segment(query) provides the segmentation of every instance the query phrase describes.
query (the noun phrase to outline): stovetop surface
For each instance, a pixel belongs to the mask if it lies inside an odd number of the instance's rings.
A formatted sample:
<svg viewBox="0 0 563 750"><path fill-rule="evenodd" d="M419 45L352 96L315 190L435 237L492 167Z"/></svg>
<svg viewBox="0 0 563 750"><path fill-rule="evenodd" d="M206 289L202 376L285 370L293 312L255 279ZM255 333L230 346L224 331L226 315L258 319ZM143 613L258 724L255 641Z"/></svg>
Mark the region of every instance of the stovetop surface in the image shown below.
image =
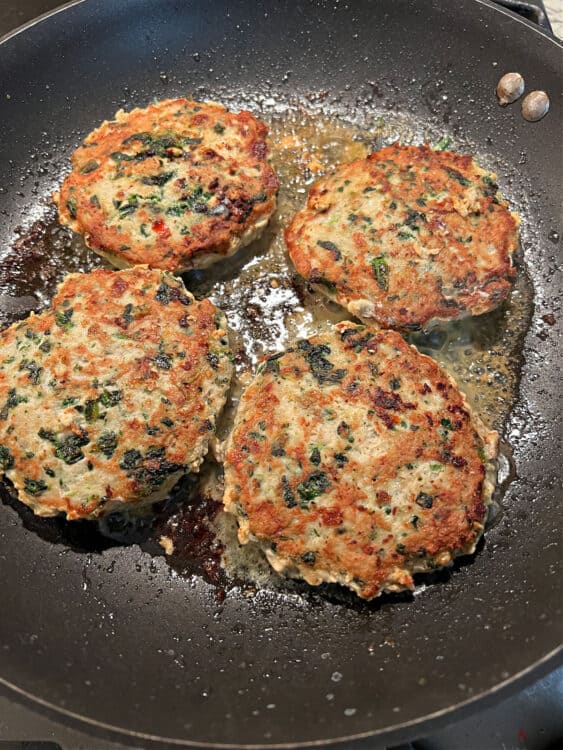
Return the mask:
<svg viewBox="0 0 563 750"><path fill-rule="evenodd" d="M563 750L563 666L528 687L493 707L451 724L433 735L420 738L412 743L391 748L374 740L354 746L355 750L447 750ZM6 694L0 694L0 750L120 750L126 747L112 739L87 735L79 729L60 724L49 716L14 701ZM60 5L60 0L0 0L0 36L31 19ZM554 34L563 38L563 0L527 0L524 4L536 6L546 12ZM142 746L127 744L128 749ZM511 0L499 0L505 6ZM525 15L530 18L529 9L524 9Z"/></svg>

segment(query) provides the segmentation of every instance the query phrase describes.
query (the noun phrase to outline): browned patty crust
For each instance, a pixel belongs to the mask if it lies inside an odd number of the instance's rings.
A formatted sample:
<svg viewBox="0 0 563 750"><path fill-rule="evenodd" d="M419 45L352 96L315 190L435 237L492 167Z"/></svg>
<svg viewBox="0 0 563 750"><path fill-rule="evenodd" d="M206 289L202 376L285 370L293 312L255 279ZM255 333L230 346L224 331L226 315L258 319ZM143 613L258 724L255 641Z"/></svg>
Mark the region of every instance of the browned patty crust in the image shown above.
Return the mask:
<svg viewBox="0 0 563 750"><path fill-rule="evenodd" d="M119 267L141 264L176 272L208 264L232 253L259 235L275 208L278 181L268 159L267 127L248 112L231 113L217 103L200 103L183 99L162 101L130 112L118 111L114 120L105 122L90 134L72 156L72 170L55 196L61 222L84 236L86 243Z"/></svg>
<svg viewBox="0 0 563 750"><path fill-rule="evenodd" d="M368 600L383 592L414 588L412 573L448 565L456 555L472 553L483 529L492 490L493 459L496 455L497 433L488 431L471 412L452 378L434 361L407 344L397 332L372 330L346 322L325 333L298 342L294 348L266 360L242 397L225 458L225 508L237 516L241 543L257 539L275 570L317 584L328 580L346 585Z"/></svg>
<svg viewBox="0 0 563 750"><path fill-rule="evenodd" d="M498 191L496 176L481 169L469 155L434 150L427 146L405 146L395 143L363 159L339 166L334 173L319 180L311 189L306 207L294 217L285 234L290 256L300 274L330 297L366 322L373 320L382 327L411 330L427 326L434 322L487 312L499 304L509 293L515 272L511 259L518 242L518 216L512 213Z"/></svg>
<svg viewBox="0 0 563 750"><path fill-rule="evenodd" d="M198 470L215 430L216 418L225 401L232 373L232 361L223 314L208 300L196 301L173 274L140 266L126 271L97 270L90 274L69 274L58 288L50 309L0 331L0 474L5 474L17 489L20 499L41 516L64 512L68 519L96 518L114 510L151 503L165 496L182 474Z"/></svg>

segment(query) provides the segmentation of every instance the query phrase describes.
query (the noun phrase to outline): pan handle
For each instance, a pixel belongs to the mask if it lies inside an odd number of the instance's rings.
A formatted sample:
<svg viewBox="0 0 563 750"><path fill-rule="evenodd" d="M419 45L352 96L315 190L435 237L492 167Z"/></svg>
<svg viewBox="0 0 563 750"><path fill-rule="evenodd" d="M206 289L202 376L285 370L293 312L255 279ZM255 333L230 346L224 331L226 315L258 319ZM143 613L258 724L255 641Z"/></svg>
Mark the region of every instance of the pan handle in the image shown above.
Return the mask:
<svg viewBox="0 0 563 750"><path fill-rule="evenodd" d="M537 0L537 3L527 2L520 0L491 0L496 4L508 9L535 23L552 35L553 33L551 26L541 0Z"/></svg>

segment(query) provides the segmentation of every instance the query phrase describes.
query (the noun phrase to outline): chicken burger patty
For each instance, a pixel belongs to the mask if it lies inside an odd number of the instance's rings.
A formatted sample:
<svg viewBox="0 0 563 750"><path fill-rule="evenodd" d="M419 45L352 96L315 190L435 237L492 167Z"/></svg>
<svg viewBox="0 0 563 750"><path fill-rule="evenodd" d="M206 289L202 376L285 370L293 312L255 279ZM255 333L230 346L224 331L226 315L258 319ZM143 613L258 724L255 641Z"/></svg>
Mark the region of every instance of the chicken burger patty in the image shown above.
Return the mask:
<svg viewBox="0 0 563 750"><path fill-rule="evenodd" d="M454 380L434 361L407 344L397 332L372 330L347 322L336 325L332 332L299 341L294 348L266 360L243 395L225 457L225 508L238 518L240 542L258 541L275 571L313 583L334 582L349 587L361 597L369 600L383 592L414 588L413 573L446 566L458 555L472 553L483 531L493 486L497 438L469 409Z"/></svg>
<svg viewBox="0 0 563 750"><path fill-rule="evenodd" d="M232 367L224 315L208 300L196 301L177 278L166 272L140 267L125 271L97 270L90 274L70 274L60 285L49 310L11 326L0 333L0 472L11 480L22 501L43 517L65 512L68 519L95 518L125 506L148 504L164 497L184 472L197 471L205 455L230 383Z"/></svg>
<svg viewBox="0 0 563 750"><path fill-rule="evenodd" d="M60 221L84 236L86 244L118 267L142 264L175 272L208 265L230 255L259 236L275 209L278 181L268 159L267 127L248 112L231 113L219 104L176 99L162 101L142 109L117 112L114 120L105 122L90 134L72 156L72 170L54 198L58 205Z"/></svg>
<svg viewBox="0 0 563 750"><path fill-rule="evenodd" d="M330 297L366 322L373 321L381 327L416 331L435 322L484 313L496 307L509 293L515 272L511 258L518 244L518 216L511 212L499 193L495 175L481 169L470 155L436 151L427 146L405 146L395 143L363 159L338 167L334 173L319 180L311 189L306 207L294 217L285 234L290 256L300 274Z"/></svg>

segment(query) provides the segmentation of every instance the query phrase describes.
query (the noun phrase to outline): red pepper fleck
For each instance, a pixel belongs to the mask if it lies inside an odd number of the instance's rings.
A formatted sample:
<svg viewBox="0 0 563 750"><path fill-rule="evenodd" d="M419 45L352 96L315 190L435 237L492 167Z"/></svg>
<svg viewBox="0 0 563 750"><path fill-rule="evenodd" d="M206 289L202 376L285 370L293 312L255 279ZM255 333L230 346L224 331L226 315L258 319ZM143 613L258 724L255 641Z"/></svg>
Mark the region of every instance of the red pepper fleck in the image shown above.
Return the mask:
<svg viewBox="0 0 563 750"><path fill-rule="evenodd" d="M166 225L163 220L159 219L152 222L152 230L157 233L161 235L163 239L170 237L171 233Z"/></svg>
<svg viewBox="0 0 563 750"><path fill-rule="evenodd" d="M334 508L324 508L320 510L323 525L332 527L341 525L343 520L343 516L342 512L338 509Z"/></svg>

